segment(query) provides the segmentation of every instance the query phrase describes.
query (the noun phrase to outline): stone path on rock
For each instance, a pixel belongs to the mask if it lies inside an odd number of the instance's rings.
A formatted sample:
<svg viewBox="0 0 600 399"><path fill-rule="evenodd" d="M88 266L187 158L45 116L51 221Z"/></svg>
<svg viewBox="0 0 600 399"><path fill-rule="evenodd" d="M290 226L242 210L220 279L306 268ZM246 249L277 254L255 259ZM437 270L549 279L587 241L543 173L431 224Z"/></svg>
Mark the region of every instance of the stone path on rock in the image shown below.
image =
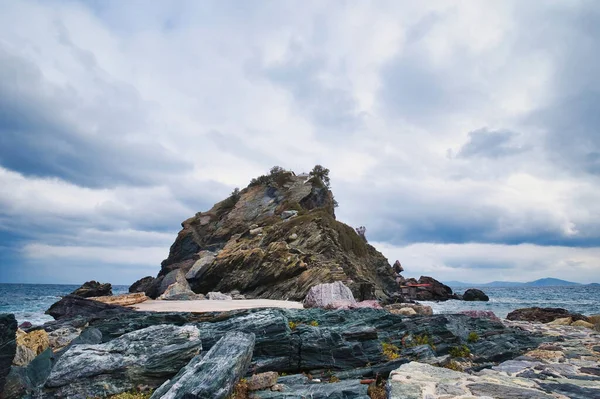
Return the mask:
<svg viewBox="0 0 600 399"><path fill-rule="evenodd" d="M416 362L407 363L391 373L388 385L390 392L390 399L442 399L465 398L540 399L600 399L600 333L587 328L567 326L554 326L529 322L503 321L508 326L550 336L561 337L559 341L540 345L538 348L512 360L506 361L492 368L470 374Z"/></svg>

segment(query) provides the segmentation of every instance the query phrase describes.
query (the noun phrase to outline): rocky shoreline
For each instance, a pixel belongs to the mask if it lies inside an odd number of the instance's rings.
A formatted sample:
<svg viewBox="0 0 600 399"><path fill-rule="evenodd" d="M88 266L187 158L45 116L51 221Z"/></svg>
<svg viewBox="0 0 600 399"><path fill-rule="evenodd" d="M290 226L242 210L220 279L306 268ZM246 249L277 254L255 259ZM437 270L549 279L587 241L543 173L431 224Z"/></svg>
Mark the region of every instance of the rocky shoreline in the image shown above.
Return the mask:
<svg viewBox="0 0 600 399"><path fill-rule="evenodd" d="M303 398L473 398L591 398L600 397L600 332L584 327L501 320L488 313L441 315L394 314L392 309L357 308L353 309L256 309L206 313L133 311L129 308L68 295L53 309L57 321L26 329L25 334L46 334L56 346L61 336L60 348L36 348L41 352L25 365L9 365L6 374L3 398L88 398L105 397L125 392L152 392L152 398ZM10 331L3 331L0 361L5 363L11 347ZM15 333L17 328L10 316L3 316ZM13 337L14 351L19 346ZM213 378L217 369L220 379ZM414 310L417 304L404 308Z"/></svg>

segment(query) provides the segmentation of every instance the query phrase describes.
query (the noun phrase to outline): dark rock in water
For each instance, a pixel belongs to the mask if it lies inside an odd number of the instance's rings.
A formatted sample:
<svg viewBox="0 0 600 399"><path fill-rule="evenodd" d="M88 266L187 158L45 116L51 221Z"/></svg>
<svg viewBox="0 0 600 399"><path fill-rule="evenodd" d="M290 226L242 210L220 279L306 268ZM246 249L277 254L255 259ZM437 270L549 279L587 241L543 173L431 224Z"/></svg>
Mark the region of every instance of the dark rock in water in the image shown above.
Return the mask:
<svg viewBox="0 0 600 399"><path fill-rule="evenodd" d="M26 321L22 323L17 327L24 330L30 329L29 328L33 327L32 323L28 322L30 321Z"/></svg>
<svg viewBox="0 0 600 399"><path fill-rule="evenodd" d="M134 293L147 292L152 285L153 281L154 283L155 278L151 276L147 276L140 279L135 282L129 287L129 291L130 293Z"/></svg>
<svg viewBox="0 0 600 399"><path fill-rule="evenodd" d="M156 390L151 399L167 398L172 399L201 399L205 398L224 399L232 393L234 387L245 374L251 361L255 340L254 334L247 334L240 332L232 332L227 334L222 338L204 355L199 355L192 359L188 365L181 369L179 373Z"/></svg>
<svg viewBox="0 0 600 399"><path fill-rule="evenodd" d="M448 286L438 281L431 277L425 276L421 276L418 281L418 285L426 285L428 286L419 287L417 288L416 299L419 300L423 300L444 301L450 299L456 299L456 297L453 293L452 289Z"/></svg>
<svg viewBox="0 0 600 399"><path fill-rule="evenodd" d="M141 385L145 385L151 388L157 387L173 376L201 350L200 331L196 326L191 325L180 327L169 325L159 325L126 334L105 344L93 345L74 345L58 359L46 382L45 397L66 397L78 399L116 394L134 389Z"/></svg>
<svg viewBox="0 0 600 399"><path fill-rule="evenodd" d="M112 295L112 285L109 283L101 283L92 280L84 283L83 285L71 293L71 295L75 295L84 298L92 297L107 296Z"/></svg>
<svg viewBox="0 0 600 399"><path fill-rule="evenodd" d="M588 318L584 315L572 313L565 309L559 308L546 308L533 307L529 308L523 308L510 312L507 316L507 320L513 320L535 322L546 323L551 322L557 319L571 317L573 321L581 320L588 321Z"/></svg>
<svg viewBox="0 0 600 399"><path fill-rule="evenodd" d="M45 313L50 315L58 320L79 317L83 318L96 316L102 312L109 313L133 312L133 310L125 307L109 304L87 299L73 295L68 295L52 305Z"/></svg>
<svg viewBox="0 0 600 399"><path fill-rule="evenodd" d="M6 378L10 371L11 365L16 352L16 340L17 322L13 314L1 314L0 317L0 392L2 392L5 384Z"/></svg>
<svg viewBox="0 0 600 399"><path fill-rule="evenodd" d="M489 297L482 291L478 289L471 288L471 289L466 290L462 297L463 300L468 301L489 301Z"/></svg>
<svg viewBox="0 0 600 399"><path fill-rule="evenodd" d="M303 398L320 399L368 399L370 398L367 392L369 386L360 383L360 380L347 380L333 383L292 384L288 385L284 384L282 392L272 391L257 391L253 393L258 399L299 399Z"/></svg>

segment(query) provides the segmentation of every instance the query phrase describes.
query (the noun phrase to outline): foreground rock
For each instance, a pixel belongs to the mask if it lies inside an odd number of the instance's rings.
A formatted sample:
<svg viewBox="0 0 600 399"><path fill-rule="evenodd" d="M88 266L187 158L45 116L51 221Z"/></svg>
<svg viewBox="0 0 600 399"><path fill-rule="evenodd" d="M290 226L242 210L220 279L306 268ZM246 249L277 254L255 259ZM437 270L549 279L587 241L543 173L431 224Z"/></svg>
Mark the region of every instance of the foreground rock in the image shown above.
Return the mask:
<svg viewBox="0 0 600 399"><path fill-rule="evenodd" d="M173 379L166 382L152 394L151 399L191 399L196 398L201 399L206 398L223 399L228 397L232 392L234 387L245 374L251 361L255 340L254 334L247 334L239 332L233 332L227 334L222 338L204 355L199 355L193 358Z"/></svg>
<svg viewBox="0 0 600 399"><path fill-rule="evenodd" d="M295 381L290 379L291 383L285 383L277 384L280 391L259 391L253 393L254 397L261 399L288 399L295 398L328 399L332 398L349 399L370 399L368 392L368 385L362 384L359 379L348 380L331 383L325 380L321 383L311 382L303 376L294 376Z"/></svg>
<svg viewBox="0 0 600 399"><path fill-rule="evenodd" d="M45 313L50 315L58 320L63 319L70 319L78 317L82 318L91 317L96 317L101 314L106 315L110 313L115 313L128 312L133 310L124 307L92 300L73 295L68 295L52 305Z"/></svg>
<svg viewBox="0 0 600 399"><path fill-rule="evenodd" d="M0 394L5 386L6 377L9 373L12 362L16 352L16 340L15 340L17 328L17 322L13 314L0 314Z"/></svg>
<svg viewBox="0 0 600 399"><path fill-rule="evenodd" d="M201 349L200 332L197 327L191 325L179 327L170 325L157 325L126 334L105 344L91 345L84 344L72 346L62 355L53 368L46 382L45 397L88 398L116 394L134 389L141 385L156 387L174 375L194 357Z"/></svg>
<svg viewBox="0 0 600 399"><path fill-rule="evenodd" d="M472 373L467 373L415 362L407 363L391 373L389 382L390 398L421 398L425 396L432 399L459 397L522 398L545 399L563 398L580 399L600 398L600 369L598 365L600 361L600 335L590 330L584 330L566 326L535 324L524 322L510 322L510 326L549 336L561 336L562 340L551 343L545 343L519 357L504 362L491 368ZM459 363L453 360L447 365L459 369Z"/></svg>
<svg viewBox="0 0 600 399"><path fill-rule="evenodd" d="M115 295L95 297L89 297L90 300L92 300L108 304L123 306L127 306L135 304L144 302L149 299L143 292L139 293L134 293Z"/></svg>
<svg viewBox="0 0 600 399"><path fill-rule="evenodd" d="M351 290L340 281L329 284L320 284L311 288L303 302L305 308L329 308L333 309L343 307L350 307L356 304L356 301Z"/></svg>
<svg viewBox="0 0 600 399"><path fill-rule="evenodd" d="M546 323L552 322L557 319L567 318L571 318L572 321L582 320L587 322L588 318L584 315L571 313L568 310L560 308L546 308L532 307L530 308L526 308L518 309L509 313L507 316L507 320L524 321Z"/></svg>
<svg viewBox="0 0 600 399"><path fill-rule="evenodd" d="M474 289L473 288L466 290L462 297L463 300L468 301L489 301L489 297L482 291L478 289Z"/></svg>
<svg viewBox="0 0 600 399"><path fill-rule="evenodd" d="M481 366L515 357L553 338L537 336L515 329L510 329L495 321L463 315L442 315L405 317L376 309L328 310L314 309L273 309L196 314L174 313L149 313L137 312L90 320L90 326L99 330L104 341L109 341L125 333L157 324L169 323L182 325L195 322L201 332L204 350L208 350L229 331L241 331L255 334L256 340L252 369L256 373L270 371L292 373L310 370L327 369L340 371L368 367L360 372L369 376L381 365L398 358L404 361L426 357L446 356L452 347L468 344L473 356L473 362ZM384 353L383 342L397 346L396 357ZM468 339L471 332L475 332L481 339L477 342L469 343Z"/></svg>
<svg viewBox="0 0 600 399"><path fill-rule="evenodd" d="M109 283L101 283L92 280L84 283L83 285L71 293L71 295L75 295L83 298L107 296L112 295L112 285Z"/></svg>

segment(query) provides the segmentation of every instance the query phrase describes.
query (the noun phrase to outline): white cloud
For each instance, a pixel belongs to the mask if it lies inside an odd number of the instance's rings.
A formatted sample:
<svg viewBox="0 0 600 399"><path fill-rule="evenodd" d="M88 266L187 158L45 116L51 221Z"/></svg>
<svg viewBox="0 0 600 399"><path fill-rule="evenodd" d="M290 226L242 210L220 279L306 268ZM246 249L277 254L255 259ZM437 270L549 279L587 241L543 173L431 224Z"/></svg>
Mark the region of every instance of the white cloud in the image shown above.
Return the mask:
<svg viewBox="0 0 600 399"><path fill-rule="evenodd" d="M477 252L520 242L537 244L522 263L548 258L549 250L577 266L572 270L580 280L598 275L593 262L578 258L595 250L566 247L600 246L600 192L594 166L599 143L582 127L598 127L594 118L564 118L581 122L578 131L565 122L565 142L557 141L548 116L547 110L598 85L592 73L581 73L579 65L597 65L590 53L598 37L579 17L595 4L555 2L540 3L459 1L351 3L291 2L228 4L218 2L138 3L106 2L102 6L71 2L58 4L24 1L4 4L0 19L0 155L0 231L26 237L19 245L32 260L33 251L58 264L65 259L149 264L162 247L163 258L182 220L221 199L236 186L241 187L276 164L301 172L318 163L330 168L341 221L364 226L385 248L412 243L400 252L405 258L422 257L422 247L439 242ZM469 140L469 132L480 130L515 132L506 147L486 154L505 154L501 150L527 148L510 156L486 157L485 147L476 157L455 157ZM468 279L475 269L448 268L444 258L426 259L433 274L458 273L455 279ZM150 250L136 260L134 254L140 246ZM501 250L491 253L503 260ZM574 108L586 111L585 103Z"/></svg>
<svg viewBox="0 0 600 399"><path fill-rule="evenodd" d="M525 282L547 277L551 277L584 283L600 280L600 248L578 248L554 246L541 246L528 244L514 245L486 244L469 243L465 244L433 244L427 243L415 244L403 247L395 246L384 243L372 243L393 262L396 259L400 259L405 271L404 275L417 278L422 275L429 275L439 279L448 281L455 280L476 283L484 283L494 281L516 281Z"/></svg>

